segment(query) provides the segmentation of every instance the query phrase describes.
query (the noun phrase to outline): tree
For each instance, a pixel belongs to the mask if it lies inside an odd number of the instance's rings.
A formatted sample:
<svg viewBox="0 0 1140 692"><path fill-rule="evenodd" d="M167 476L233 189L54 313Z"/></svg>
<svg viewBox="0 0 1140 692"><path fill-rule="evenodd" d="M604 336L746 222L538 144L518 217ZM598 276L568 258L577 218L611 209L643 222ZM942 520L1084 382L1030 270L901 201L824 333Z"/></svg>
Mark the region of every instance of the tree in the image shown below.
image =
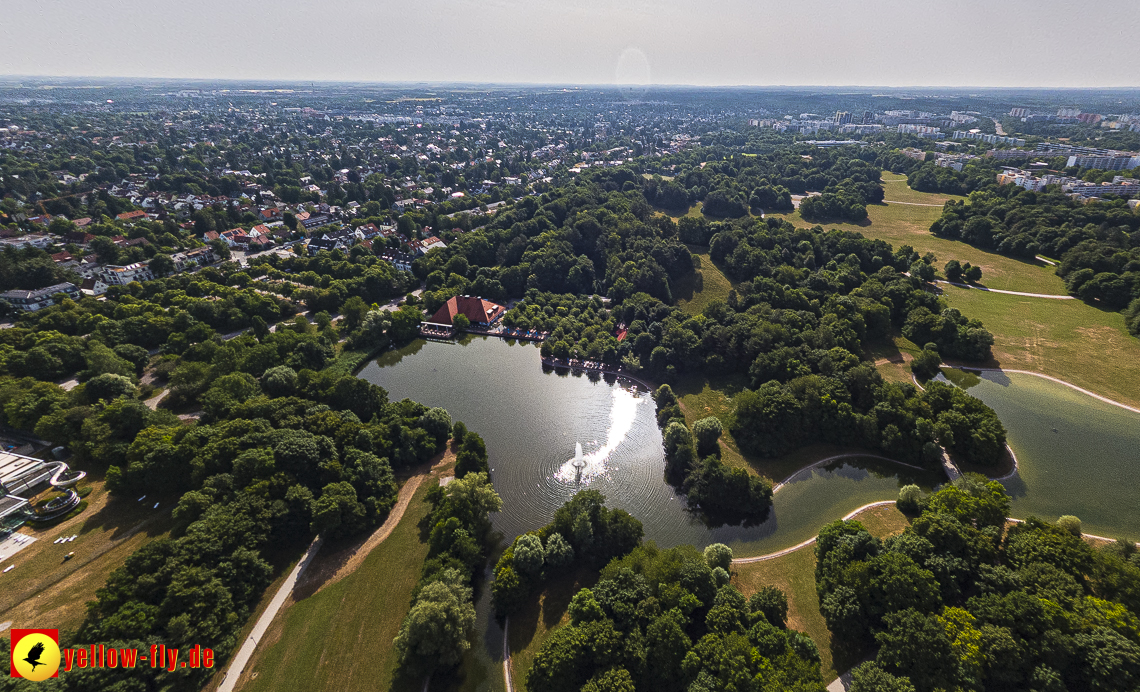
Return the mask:
<svg viewBox="0 0 1140 692"><path fill-rule="evenodd" d="M545 557L545 550L539 537L533 534L524 534L514 541L514 562L516 569L524 575L532 578L540 576Z"/></svg>
<svg viewBox="0 0 1140 692"><path fill-rule="evenodd" d="M1080 536L1082 533L1082 528L1081 521L1078 517L1070 515L1064 515L1059 518L1057 522L1058 526L1075 536Z"/></svg>
<svg viewBox="0 0 1140 692"><path fill-rule="evenodd" d="M488 458L485 443L479 435L472 431L467 431L456 457L455 473L457 478L462 478L471 472L488 472Z"/></svg>
<svg viewBox="0 0 1140 692"><path fill-rule="evenodd" d="M875 663L868 661L852 669L852 680L847 692L915 692L915 686L906 677L898 677L885 671Z"/></svg>
<svg viewBox="0 0 1140 692"><path fill-rule="evenodd" d="M400 661L409 670L423 675L440 668L448 668L458 664L463 654L470 646L467 635L475 621L475 609L468 589L448 585L440 580L426 585L420 592L415 603L404 620L393 643Z"/></svg>
<svg viewBox="0 0 1140 692"><path fill-rule="evenodd" d="M697 452L700 457L703 457L720 452L718 442L722 432L722 425L719 419L714 416L710 416L694 422L692 430L693 436L696 442Z"/></svg>
<svg viewBox="0 0 1140 692"><path fill-rule="evenodd" d="M159 254L150 260L148 266L155 277L162 277L166 276L175 270L175 262L167 255Z"/></svg>
<svg viewBox="0 0 1140 692"><path fill-rule="evenodd" d="M958 260L952 259L946 263L944 270L945 275L948 281L957 283L961 281L963 271L962 266Z"/></svg>
<svg viewBox="0 0 1140 692"><path fill-rule="evenodd" d="M896 505L899 510L908 514L916 514L919 510L919 502L921 498L921 490L918 485L911 484L903 486L900 490Z"/></svg>
<svg viewBox="0 0 1140 692"><path fill-rule="evenodd" d="M562 569L568 567L573 563L574 557L574 552L572 547L563 537L560 533L552 532L547 540L545 551L545 560L547 565L554 569Z"/></svg>
<svg viewBox="0 0 1140 692"><path fill-rule="evenodd" d="M134 394L136 388L130 378L122 375L107 373L91 378L84 386L84 393L88 401L93 403L103 400L108 402L117 398Z"/></svg>
<svg viewBox="0 0 1140 692"><path fill-rule="evenodd" d="M470 326L470 321L464 314L456 314L453 320L453 326L458 333L464 333Z"/></svg>
<svg viewBox="0 0 1140 692"><path fill-rule="evenodd" d="M966 280L972 283L976 283L980 281L982 277L982 270L980 266L975 265L971 266L968 262L964 267L964 276Z"/></svg>
<svg viewBox="0 0 1140 692"><path fill-rule="evenodd" d="M286 365L281 365L266 370L262 376L260 382L263 390L271 397L280 397L292 395L296 389L298 378L296 371Z"/></svg>
<svg viewBox="0 0 1140 692"><path fill-rule="evenodd" d="M636 689L631 674L624 668L611 668L595 675L581 688L583 692L635 692Z"/></svg>
<svg viewBox="0 0 1140 692"><path fill-rule="evenodd" d="M327 532L331 536L348 535L362 528L366 510L358 500L356 491L349 482L339 482L326 485L318 498L312 502L312 530L317 533Z"/></svg>
<svg viewBox="0 0 1140 692"><path fill-rule="evenodd" d="M722 543L717 543L707 546L704 550L704 556L711 569L719 567L727 571L730 570L733 557L732 549Z"/></svg>
<svg viewBox="0 0 1140 692"><path fill-rule="evenodd" d="M423 319L423 315L416 307L409 305L404 305L392 314L390 332L392 339L398 343L405 343L415 338L418 334L419 326Z"/></svg>
<svg viewBox="0 0 1140 692"><path fill-rule="evenodd" d="M768 585L762 588L749 599L748 605L751 612L755 614L762 614L771 625L785 630L787 626L788 601L784 592L777 587Z"/></svg>

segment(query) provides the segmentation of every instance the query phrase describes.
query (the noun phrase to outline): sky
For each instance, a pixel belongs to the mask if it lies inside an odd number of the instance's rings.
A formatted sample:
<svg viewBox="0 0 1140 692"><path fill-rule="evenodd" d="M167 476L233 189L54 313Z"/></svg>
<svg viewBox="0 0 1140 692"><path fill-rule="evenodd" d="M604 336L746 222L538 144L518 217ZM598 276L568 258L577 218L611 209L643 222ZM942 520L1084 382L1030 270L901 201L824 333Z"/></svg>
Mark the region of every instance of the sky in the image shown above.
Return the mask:
<svg viewBox="0 0 1140 692"><path fill-rule="evenodd" d="M961 0L952 3L923 0L577 0L205 0L32 0L6 3L0 17L0 75L147 77L331 81L598 84L1122 87L1140 87L1140 75L1135 66L1135 46L1140 34L1140 1L1128 0L1103 7L1057 0Z"/></svg>

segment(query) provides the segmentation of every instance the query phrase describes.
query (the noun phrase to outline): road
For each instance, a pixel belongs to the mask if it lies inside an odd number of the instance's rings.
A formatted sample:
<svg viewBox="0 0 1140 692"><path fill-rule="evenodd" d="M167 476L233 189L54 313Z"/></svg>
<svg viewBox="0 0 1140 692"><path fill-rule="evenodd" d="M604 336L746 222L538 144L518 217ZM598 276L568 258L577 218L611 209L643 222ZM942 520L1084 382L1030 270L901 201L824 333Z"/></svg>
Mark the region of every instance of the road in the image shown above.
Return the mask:
<svg viewBox="0 0 1140 692"><path fill-rule="evenodd" d="M269 605L259 618L251 633L231 662L219 687L217 692L233 692L237 682L253 654L258 643L268 629L276 615L283 606L305 570L317 554L323 541L323 537L317 537L278 590Z"/></svg>
<svg viewBox="0 0 1140 692"><path fill-rule="evenodd" d="M991 118L994 124L996 134L1000 136L1005 136L1006 134L999 120L995 118Z"/></svg>

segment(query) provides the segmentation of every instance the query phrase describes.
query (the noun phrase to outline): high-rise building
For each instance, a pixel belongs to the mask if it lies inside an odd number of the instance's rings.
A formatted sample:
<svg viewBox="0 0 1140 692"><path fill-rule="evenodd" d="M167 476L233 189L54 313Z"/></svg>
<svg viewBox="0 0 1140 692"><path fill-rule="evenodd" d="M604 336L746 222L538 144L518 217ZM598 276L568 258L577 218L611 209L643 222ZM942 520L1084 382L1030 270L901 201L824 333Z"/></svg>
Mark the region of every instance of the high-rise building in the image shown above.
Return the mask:
<svg viewBox="0 0 1140 692"><path fill-rule="evenodd" d="M1016 107L1011 109L1009 113L1010 116L1019 118L1028 116L1030 113L1030 109L1020 107Z"/></svg>
<svg viewBox="0 0 1140 692"><path fill-rule="evenodd" d="M1080 108L1062 108L1057 111L1057 116L1063 118L1075 118L1082 114Z"/></svg>
<svg viewBox="0 0 1140 692"><path fill-rule="evenodd" d="M872 111L864 111L861 120L862 124L870 124L874 122L874 115Z"/></svg>
<svg viewBox="0 0 1140 692"><path fill-rule="evenodd" d="M846 124L852 122L852 117L851 113L844 111L837 111L834 118L834 122L837 124Z"/></svg>

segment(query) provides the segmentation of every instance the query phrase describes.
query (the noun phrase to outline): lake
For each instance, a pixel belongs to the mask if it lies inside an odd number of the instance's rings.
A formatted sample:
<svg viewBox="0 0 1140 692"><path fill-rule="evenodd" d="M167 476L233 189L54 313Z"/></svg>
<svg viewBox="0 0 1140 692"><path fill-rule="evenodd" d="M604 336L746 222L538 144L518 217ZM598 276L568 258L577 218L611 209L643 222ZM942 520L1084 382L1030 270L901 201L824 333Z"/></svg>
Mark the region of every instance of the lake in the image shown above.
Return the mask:
<svg viewBox="0 0 1140 692"><path fill-rule="evenodd" d="M946 369L943 375L994 409L1008 431L1008 442L1019 460L1019 472L1003 483L1013 497L1012 515L1021 519L1032 514L1051 521L1066 513L1080 517L1085 533L1140 541L1140 499L1136 474L1140 469L1140 414L1095 399L1059 383L1023 373L991 372L965 372Z"/></svg>
<svg viewBox="0 0 1140 692"><path fill-rule="evenodd" d="M935 477L911 477L908 469L870 460L855 460L801 472L774 497L773 507L766 521L750 526L708 526L665 481L662 436L656 424L654 402L646 390L610 378L544 370L537 345L484 337L468 337L461 342L416 341L401 349L389 351L364 367L359 376L386 389L391 400L409 398L426 405L443 407L486 440L494 485L504 501L503 511L492 516L494 526L508 539L548 523L556 510L580 488L594 488L606 495L608 506L623 508L644 523L646 537L662 545L726 543L740 556L764 553L787 547L814 536L821 526L865 504L897 497L899 485L915 481L929 488ZM579 476L572 463L580 442L585 467Z"/></svg>

